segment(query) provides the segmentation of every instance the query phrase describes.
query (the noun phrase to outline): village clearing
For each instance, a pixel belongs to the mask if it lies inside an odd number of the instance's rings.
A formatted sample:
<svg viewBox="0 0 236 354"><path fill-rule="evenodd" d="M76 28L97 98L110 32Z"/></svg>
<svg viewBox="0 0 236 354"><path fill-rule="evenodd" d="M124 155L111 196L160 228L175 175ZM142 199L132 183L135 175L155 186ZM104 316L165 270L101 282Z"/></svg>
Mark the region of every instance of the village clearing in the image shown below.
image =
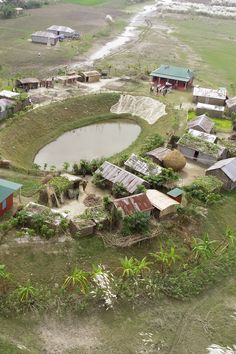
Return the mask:
<svg viewBox="0 0 236 354"><path fill-rule="evenodd" d="M23 183L23 198L33 199L41 181L23 172L31 167L35 155L39 149L68 130L96 122L127 118L138 123L143 128L140 136L124 153L137 152L145 138L154 131L164 136L174 132L180 134L185 130L188 112L177 109L180 103L191 104L190 93L175 92L163 97L154 97L149 92L148 77L142 80L144 74L166 61L182 66L191 66L197 74L197 84L219 86L225 85L231 94L235 93L235 59L236 51L234 33L236 33L235 21L216 18L200 17L195 14L163 14L151 18L152 26L145 29L135 43L129 43L114 54L97 63L100 68L109 67L112 75L117 77L125 75L132 76L135 80L107 82L107 84L119 89L118 93L106 93L74 98L29 112L8 123L0 132L0 150L17 165L24 168L22 173L0 170L0 176ZM201 295L184 302L161 298L148 301L144 299L142 306L134 308L129 304L122 304L112 312L91 308L82 315L71 315L49 314L43 318L33 314L28 314L1 318L0 343L0 352L4 353L95 354L109 353L132 354L156 353L167 354L213 354L234 352L236 327L235 316L236 278L221 278ZM1 73L4 81L14 72L47 74L56 65L77 63L79 52L95 51L123 27L129 16L122 12L109 1L104 7L80 7L72 3L66 5L61 3L37 10L30 10L30 15L13 20L4 22L4 36L0 37L1 48L7 48L1 55L4 65ZM29 277L39 284L57 288L68 271L76 264L88 270L92 264L104 264L115 269L124 255L142 257L159 247L159 239L145 246L124 251L105 247L101 239L95 237L77 241L69 240L63 243L49 242L19 244L13 237L0 245L0 260L23 284ZM60 16L67 24L76 26L78 22L89 34L79 46L63 45L59 51L41 48L41 60L37 57L38 47L27 42L29 30L48 25ZM123 117L110 113L110 109L117 103L123 90L130 95L150 96L161 101L166 107L167 115L160 118L152 125L141 118L128 114ZM210 207L202 229L210 234L213 239L221 239L227 224L236 230L236 192L225 194L223 204ZM93 40L93 32L104 28L104 11L118 17L117 26L112 33L106 30ZM194 176L202 173L201 167L188 163L188 172ZM15 28L21 28L21 39L15 37ZM9 148L10 137L17 137ZM70 94L69 90L62 98L67 98Z"/></svg>

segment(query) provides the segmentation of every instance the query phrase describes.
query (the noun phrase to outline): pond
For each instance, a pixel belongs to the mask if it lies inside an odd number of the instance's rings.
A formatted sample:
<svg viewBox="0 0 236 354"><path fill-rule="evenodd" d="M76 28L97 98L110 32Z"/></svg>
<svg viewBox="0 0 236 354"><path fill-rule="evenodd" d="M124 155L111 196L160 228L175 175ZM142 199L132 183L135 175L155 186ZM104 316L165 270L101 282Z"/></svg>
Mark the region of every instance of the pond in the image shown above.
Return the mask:
<svg viewBox="0 0 236 354"><path fill-rule="evenodd" d="M141 131L140 125L127 121L118 122L110 122L95 124L76 129L65 133L58 138L41 149L35 157L34 163L42 167L46 163L48 167L55 165L58 169L62 168L64 162L68 162L71 164L77 163L82 159L90 160L103 157L109 157L127 148L137 138Z"/></svg>

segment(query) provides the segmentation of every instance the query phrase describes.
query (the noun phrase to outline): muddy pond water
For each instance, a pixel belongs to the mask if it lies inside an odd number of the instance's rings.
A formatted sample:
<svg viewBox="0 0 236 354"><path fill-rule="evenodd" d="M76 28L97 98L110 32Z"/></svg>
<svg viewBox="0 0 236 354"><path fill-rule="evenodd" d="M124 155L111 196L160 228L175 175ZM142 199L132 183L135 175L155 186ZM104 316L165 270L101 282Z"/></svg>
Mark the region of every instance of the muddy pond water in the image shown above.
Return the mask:
<svg viewBox="0 0 236 354"><path fill-rule="evenodd" d="M130 121L124 121L120 122L110 122L95 124L76 129L65 133L58 138L41 149L36 156L34 162L42 167L47 164L48 168L53 165L59 169L62 168L64 162L69 162L70 164L77 163L82 159L90 160L96 158L109 157L123 150L136 140L141 131L140 126Z"/></svg>

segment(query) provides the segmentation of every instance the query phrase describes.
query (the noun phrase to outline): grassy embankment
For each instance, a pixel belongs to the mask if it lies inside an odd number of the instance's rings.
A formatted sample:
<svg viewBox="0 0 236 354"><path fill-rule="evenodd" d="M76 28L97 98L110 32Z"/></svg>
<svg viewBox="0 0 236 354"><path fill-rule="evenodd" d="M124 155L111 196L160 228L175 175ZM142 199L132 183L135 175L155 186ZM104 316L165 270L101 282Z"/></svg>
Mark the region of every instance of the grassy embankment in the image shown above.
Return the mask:
<svg viewBox="0 0 236 354"><path fill-rule="evenodd" d="M28 169L32 167L33 160L37 152L48 143L54 140L63 133L70 130L94 123L101 122L111 119L129 119L136 122L142 127L142 132L138 138L124 153L134 151L138 151L143 141L148 135L158 133L164 136L169 132L178 129L179 121L184 113L182 112L174 112L170 108L167 116L164 116L153 125L150 125L142 119L126 115L119 116L109 113L111 106L117 102L119 98L119 94L100 94L98 95L91 95L74 98L58 103L31 111L11 119L7 121L7 126L0 131L0 151L3 157L10 160L18 167ZM13 140L13 144L8 143Z"/></svg>

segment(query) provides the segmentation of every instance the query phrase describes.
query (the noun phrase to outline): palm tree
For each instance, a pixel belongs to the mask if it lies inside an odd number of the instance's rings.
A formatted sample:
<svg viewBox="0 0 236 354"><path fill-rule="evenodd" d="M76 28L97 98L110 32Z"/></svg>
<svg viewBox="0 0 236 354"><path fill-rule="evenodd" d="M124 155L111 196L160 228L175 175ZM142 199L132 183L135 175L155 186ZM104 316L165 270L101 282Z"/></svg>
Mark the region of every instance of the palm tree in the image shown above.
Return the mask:
<svg viewBox="0 0 236 354"><path fill-rule="evenodd" d="M197 259L197 260L201 257L205 258L206 259L211 257L214 251L212 247L212 245L216 242L214 241L210 241L208 233L205 233L203 237L203 239L195 239L194 237L194 244L193 251L195 254L195 259Z"/></svg>
<svg viewBox="0 0 236 354"><path fill-rule="evenodd" d="M134 257L128 258L126 255L124 258L120 259L122 271L122 276L127 278L132 277L136 274L137 270L137 268L136 261Z"/></svg>
<svg viewBox="0 0 236 354"><path fill-rule="evenodd" d="M5 265L1 264L0 265L0 293L6 293L8 285L9 282L11 281L12 275L11 273L7 272Z"/></svg>
<svg viewBox="0 0 236 354"><path fill-rule="evenodd" d="M37 289L31 285L29 281L28 281L26 285L22 286L23 285L19 285L16 290L16 293L18 298L20 302L28 303L34 299L37 293Z"/></svg>
<svg viewBox="0 0 236 354"><path fill-rule="evenodd" d="M89 284L88 280L90 275L89 273L79 269L76 266L75 268L72 272L71 275L67 276L64 282L63 287L66 288L74 288L78 286L81 292L84 294L88 291L88 286Z"/></svg>

